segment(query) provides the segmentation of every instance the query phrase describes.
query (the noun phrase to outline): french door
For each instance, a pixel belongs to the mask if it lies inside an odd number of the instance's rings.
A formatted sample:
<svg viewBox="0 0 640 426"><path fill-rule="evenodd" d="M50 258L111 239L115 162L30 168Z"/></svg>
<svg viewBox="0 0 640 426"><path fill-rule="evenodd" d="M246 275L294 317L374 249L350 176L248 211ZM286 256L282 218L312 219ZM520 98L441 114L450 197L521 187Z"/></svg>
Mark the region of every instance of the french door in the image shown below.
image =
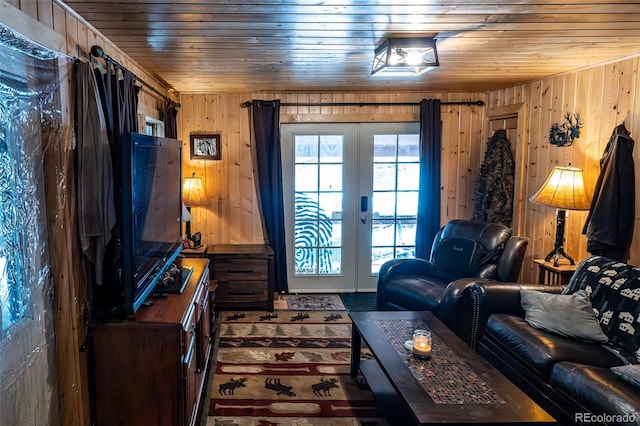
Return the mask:
<svg viewBox="0 0 640 426"><path fill-rule="evenodd" d="M290 292L356 292L375 291L378 270L385 261L400 257L414 257L419 175L418 155L419 123L324 123L320 124L283 124L281 129L287 259L287 266Z"/></svg>

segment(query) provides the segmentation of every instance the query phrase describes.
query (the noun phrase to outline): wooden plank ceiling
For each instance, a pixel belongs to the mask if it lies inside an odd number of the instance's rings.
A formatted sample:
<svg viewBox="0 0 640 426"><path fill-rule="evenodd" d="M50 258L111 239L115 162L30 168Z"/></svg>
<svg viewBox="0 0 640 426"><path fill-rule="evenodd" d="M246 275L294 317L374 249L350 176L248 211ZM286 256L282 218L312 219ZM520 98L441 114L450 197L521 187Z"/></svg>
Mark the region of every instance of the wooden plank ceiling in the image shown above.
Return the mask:
<svg viewBox="0 0 640 426"><path fill-rule="evenodd" d="M485 0L291 0L66 0L67 4L147 70L180 92L249 91L398 91L413 90L436 91L484 91L508 86L546 76L640 53L640 3L635 0L605 1L516 0L512 1ZM389 36L426 36L437 38L440 67L417 78L390 78L370 77L374 48Z"/></svg>

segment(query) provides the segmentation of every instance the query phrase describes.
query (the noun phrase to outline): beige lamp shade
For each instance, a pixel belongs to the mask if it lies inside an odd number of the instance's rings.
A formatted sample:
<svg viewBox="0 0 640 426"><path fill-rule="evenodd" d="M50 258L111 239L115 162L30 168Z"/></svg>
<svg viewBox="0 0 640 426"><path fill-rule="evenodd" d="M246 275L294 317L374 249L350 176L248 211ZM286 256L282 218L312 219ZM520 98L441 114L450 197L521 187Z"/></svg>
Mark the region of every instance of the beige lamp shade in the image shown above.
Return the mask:
<svg viewBox="0 0 640 426"><path fill-rule="evenodd" d="M575 167L562 167L556 166L540 189L530 198L530 201L537 204L565 210L589 210L590 206L590 200L586 193L583 176L583 170Z"/></svg>
<svg viewBox="0 0 640 426"><path fill-rule="evenodd" d="M182 205L182 221L184 222L188 222L193 220L193 218L189 210L183 202ZM180 219L181 218L177 219L180 220Z"/></svg>
<svg viewBox="0 0 640 426"><path fill-rule="evenodd" d="M193 173L192 177L186 178L183 184L183 195L182 193L184 204L188 206L206 204L207 200L202 181L200 177L196 177L196 173Z"/></svg>

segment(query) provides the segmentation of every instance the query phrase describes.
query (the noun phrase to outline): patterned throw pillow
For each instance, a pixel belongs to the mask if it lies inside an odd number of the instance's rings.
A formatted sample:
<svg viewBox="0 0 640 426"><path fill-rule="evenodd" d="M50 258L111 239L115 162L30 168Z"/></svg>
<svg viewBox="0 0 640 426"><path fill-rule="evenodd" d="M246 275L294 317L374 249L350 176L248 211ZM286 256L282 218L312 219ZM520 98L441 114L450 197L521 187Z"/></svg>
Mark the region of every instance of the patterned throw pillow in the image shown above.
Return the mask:
<svg viewBox="0 0 640 426"><path fill-rule="evenodd" d="M640 346L640 269L621 262L598 256L592 256L582 261L578 266L563 294L572 294L581 289L586 291L590 299L603 332L609 337L609 343L621 348L638 357Z"/></svg>
<svg viewBox="0 0 640 426"><path fill-rule="evenodd" d="M635 364L633 365L628 365L612 367L610 369L613 373L629 383L639 388L640 388L640 365Z"/></svg>

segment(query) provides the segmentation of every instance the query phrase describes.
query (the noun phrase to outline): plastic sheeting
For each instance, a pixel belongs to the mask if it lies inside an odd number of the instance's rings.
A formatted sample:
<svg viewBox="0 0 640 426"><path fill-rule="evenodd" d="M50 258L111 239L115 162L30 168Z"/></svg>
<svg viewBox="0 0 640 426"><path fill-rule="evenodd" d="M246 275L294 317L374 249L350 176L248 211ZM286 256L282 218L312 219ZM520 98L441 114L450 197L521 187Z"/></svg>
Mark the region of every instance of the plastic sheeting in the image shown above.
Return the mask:
<svg viewBox="0 0 640 426"><path fill-rule="evenodd" d="M53 303L53 288L48 235L47 217L56 216L60 213L55 211L67 202L64 189L66 172L64 165L53 166L52 172L45 174L46 158L56 156L70 145L68 109L68 84L72 63L68 58L38 45L0 24L0 306L1 318L0 347L0 425L42 425L59 423L59 410ZM61 194L51 201L50 193Z"/></svg>

